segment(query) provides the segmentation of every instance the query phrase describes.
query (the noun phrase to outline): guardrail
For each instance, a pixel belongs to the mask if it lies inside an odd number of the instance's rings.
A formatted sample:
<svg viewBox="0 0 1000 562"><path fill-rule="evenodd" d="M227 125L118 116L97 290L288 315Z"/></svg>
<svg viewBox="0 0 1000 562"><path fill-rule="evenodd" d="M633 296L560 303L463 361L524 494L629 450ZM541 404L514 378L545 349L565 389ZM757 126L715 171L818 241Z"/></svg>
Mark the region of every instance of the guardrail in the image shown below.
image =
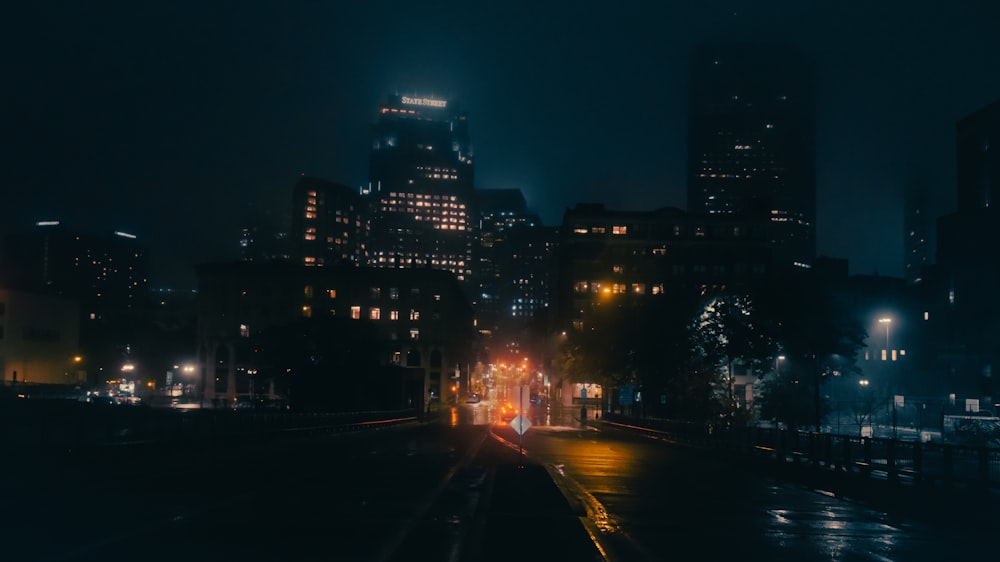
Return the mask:
<svg viewBox="0 0 1000 562"><path fill-rule="evenodd" d="M97 405L57 400L4 403L0 411L0 447L38 452L143 443L164 444L216 444L231 440L255 439L323 433L338 433L375 430L417 421L417 414L412 410L335 413L317 413L241 410L174 410L122 405Z"/></svg>
<svg viewBox="0 0 1000 562"><path fill-rule="evenodd" d="M889 482L995 494L1000 493L1000 448L979 447L833 434L804 431L752 427L739 430L726 430L704 424L653 419L634 420L613 414L606 414L600 423L623 430L637 432L672 442L735 453L757 460L771 461L792 467L809 468Z"/></svg>

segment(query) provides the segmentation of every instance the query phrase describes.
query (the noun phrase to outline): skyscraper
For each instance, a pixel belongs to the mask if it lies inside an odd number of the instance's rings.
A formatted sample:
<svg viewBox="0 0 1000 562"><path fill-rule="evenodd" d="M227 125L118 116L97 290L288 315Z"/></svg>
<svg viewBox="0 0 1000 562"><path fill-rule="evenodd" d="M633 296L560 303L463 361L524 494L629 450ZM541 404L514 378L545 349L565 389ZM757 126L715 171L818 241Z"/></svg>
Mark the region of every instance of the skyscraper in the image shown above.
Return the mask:
<svg viewBox="0 0 1000 562"><path fill-rule="evenodd" d="M965 213L979 209L987 209L993 205L1000 183L1000 98L992 103L969 115L959 121L956 128L956 150L957 194L958 212Z"/></svg>
<svg viewBox="0 0 1000 562"><path fill-rule="evenodd" d="M366 224L360 197L356 191L344 185L316 178L301 177L293 189L293 206L292 225L295 259L297 263L308 266L349 265L357 266L362 261L365 245Z"/></svg>
<svg viewBox="0 0 1000 562"><path fill-rule="evenodd" d="M745 43L715 43L697 48L692 61L689 86L688 139L688 210L695 213L748 215L769 218L773 230L772 241L776 268L810 267L815 255L815 106L812 67L804 56L790 48L777 44Z"/></svg>
<svg viewBox="0 0 1000 562"><path fill-rule="evenodd" d="M519 330L532 319L546 313L549 303L550 277L557 238L556 229L543 226L539 217L528 210L524 196L519 189L489 189L476 191L479 211L477 275L479 290L477 296L477 319L480 332L509 333Z"/></svg>
<svg viewBox="0 0 1000 562"><path fill-rule="evenodd" d="M369 185L364 194L368 197L371 221L368 261L373 267L392 268L430 268L450 271L470 290L472 281L475 216L473 186L473 160L466 115L454 107L454 102L441 99L395 95L388 97L379 109L372 131Z"/></svg>
<svg viewBox="0 0 1000 562"><path fill-rule="evenodd" d="M904 278L911 283L921 283L924 268L930 264L931 250L931 236L933 228L933 221L929 212L926 190L921 186L911 185L905 190L904 201Z"/></svg>
<svg viewBox="0 0 1000 562"><path fill-rule="evenodd" d="M956 125L956 182L957 208L955 212L940 217L937 222L936 264L928 283L928 306L939 348L940 373L948 373L948 391L978 398L986 404L995 404L993 399L999 392L992 375L994 365L1000 364L1000 305L995 297L1000 278L1000 231L996 226L1000 221L1000 211L993 202L1000 173L1000 156L996 146L1000 140L1000 99L962 118Z"/></svg>

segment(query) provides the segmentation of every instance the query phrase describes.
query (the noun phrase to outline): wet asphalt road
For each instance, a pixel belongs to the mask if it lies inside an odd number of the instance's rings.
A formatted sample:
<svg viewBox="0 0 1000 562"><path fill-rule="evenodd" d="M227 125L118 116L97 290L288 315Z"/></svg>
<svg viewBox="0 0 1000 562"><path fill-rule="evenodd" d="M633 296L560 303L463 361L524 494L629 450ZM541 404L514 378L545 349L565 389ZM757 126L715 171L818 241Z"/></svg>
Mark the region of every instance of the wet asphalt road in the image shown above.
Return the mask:
<svg viewBox="0 0 1000 562"><path fill-rule="evenodd" d="M0 473L0 559L15 561L96 560L354 560L392 562L403 560L730 560L890 560L993 559L997 551L993 522L984 522L958 505L927 505L927 512L956 513L937 519L843 497L821 487L777 479L763 471L641 437L584 427L570 414L532 411L535 424L521 438L485 404L446 409L438 421L361 434L293 436L265 442L211 447L124 446L102 451L54 451L44 455L8 454Z"/></svg>

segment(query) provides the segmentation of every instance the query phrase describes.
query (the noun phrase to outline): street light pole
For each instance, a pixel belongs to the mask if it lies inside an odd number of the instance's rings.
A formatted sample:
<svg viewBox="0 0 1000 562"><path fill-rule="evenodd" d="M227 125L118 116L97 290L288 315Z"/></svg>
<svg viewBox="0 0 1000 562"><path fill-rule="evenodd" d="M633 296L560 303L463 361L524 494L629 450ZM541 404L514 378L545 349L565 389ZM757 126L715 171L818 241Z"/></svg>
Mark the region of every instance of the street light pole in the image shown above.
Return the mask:
<svg viewBox="0 0 1000 562"><path fill-rule="evenodd" d="M890 328L892 319L887 317L883 317L877 321L881 324L885 324L886 331L885 342L885 360L889 360L891 355L890 346Z"/></svg>

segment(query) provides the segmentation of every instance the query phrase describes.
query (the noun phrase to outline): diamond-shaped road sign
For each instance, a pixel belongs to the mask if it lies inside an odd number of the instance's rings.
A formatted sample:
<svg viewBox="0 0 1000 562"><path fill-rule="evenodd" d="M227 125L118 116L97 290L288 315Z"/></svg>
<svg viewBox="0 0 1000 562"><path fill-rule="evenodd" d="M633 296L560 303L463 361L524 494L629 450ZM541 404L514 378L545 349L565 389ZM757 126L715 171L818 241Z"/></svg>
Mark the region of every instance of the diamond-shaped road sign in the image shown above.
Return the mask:
<svg viewBox="0 0 1000 562"><path fill-rule="evenodd" d="M511 420L510 425L519 435L523 435L532 425L529 420L522 415L519 415Z"/></svg>

